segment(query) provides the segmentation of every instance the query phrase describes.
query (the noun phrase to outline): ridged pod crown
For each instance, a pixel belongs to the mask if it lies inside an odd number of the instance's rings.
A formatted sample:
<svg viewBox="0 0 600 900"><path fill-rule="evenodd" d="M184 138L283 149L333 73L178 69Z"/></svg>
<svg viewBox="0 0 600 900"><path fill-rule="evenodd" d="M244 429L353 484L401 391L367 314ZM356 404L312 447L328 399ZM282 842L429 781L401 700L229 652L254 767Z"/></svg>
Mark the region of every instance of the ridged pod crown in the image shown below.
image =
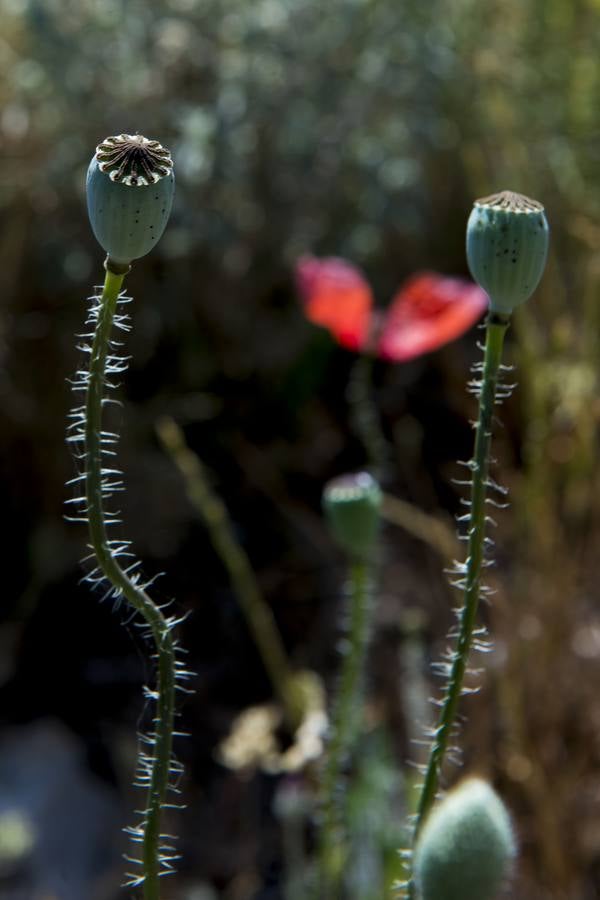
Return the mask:
<svg viewBox="0 0 600 900"><path fill-rule="evenodd" d="M512 191L505 191L475 201L467 226L467 256L469 267L474 279L489 294L491 311L506 316L511 314L515 307L527 300L539 283L545 266L549 240L549 228L542 204Z"/></svg>
<svg viewBox="0 0 600 900"><path fill-rule="evenodd" d="M413 866L414 878L420 900L494 900L510 873L516 852L516 846L508 812L499 797L486 782L478 778L472 778L463 782L448 794L432 812L426 822L415 847Z"/></svg>
<svg viewBox="0 0 600 900"><path fill-rule="evenodd" d="M158 142L139 135L122 134L107 138L98 145L88 168L86 188L89 218L95 236L108 255L109 266L127 268L133 260L145 255L156 245L164 230L171 211L174 189L173 165L169 151Z"/></svg>
<svg viewBox="0 0 600 900"><path fill-rule="evenodd" d="M329 481L323 492L323 507L331 532L339 544L350 557L361 560L367 559L371 556L376 540L379 524L382 492L376 481L367 471L339 476Z"/></svg>

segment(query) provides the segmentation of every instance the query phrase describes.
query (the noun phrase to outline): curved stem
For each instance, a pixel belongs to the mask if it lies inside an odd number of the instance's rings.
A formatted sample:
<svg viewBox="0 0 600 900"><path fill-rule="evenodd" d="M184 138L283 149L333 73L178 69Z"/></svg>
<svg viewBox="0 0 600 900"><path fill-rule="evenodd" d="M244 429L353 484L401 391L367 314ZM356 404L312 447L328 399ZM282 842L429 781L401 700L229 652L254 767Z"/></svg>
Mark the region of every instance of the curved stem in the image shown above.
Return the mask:
<svg viewBox="0 0 600 900"><path fill-rule="evenodd" d="M162 417L156 424L157 433L162 443L183 476L190 500L201 514L213 545L228 573L239 603L255 642L274 691L282 705L288 725L294 732L300 724L303 713L302 698L294 686L293 672L272 611L263 597L257 579L247 555L237 538L226 508L218 494L212 490L203 462L187 447L182 431L170 417Z"/></svg>
<svg viewBox="0 0 600 900"><path fill-rule="evenodd" d="M161 846L160 819L169 784L173 727L176 672L175 651L170 622L142 588L133 581L116 560L107 536L105 512L103 507L102 432L102 415L107 359L114 316L124 275L107 270L92 344L85 403L85 429L86 497L91 545L102 573L112 585L117 595L122 595L143 617L151 630L157 653L157 687L152 696L156 701L157 707L153 730L148 739L151 750L150 758L142 757L142 771L149 770L147 803L144 816L142 844L143 888L145 900L159 900L159 877L161 869Z"/></svg>
<svg viewBox="0 0 600 900"><path fill-rule="evenodd" d="M331 735L320 786L322 814L319 855L320 897L324 900L334 900L341 892L341 876L345 860L345 851L343 828L345 790L343 783L343 766L350 751L359 726L360 699L361 685L369 637L370 569L368 563L355 561L350 566L350 615L346 649L336 697L331 717Z"/></svg>
<svg viewBox="0 0 600 900"><path fill-rule="evenodd" d="M447 561L453 561L457 556L459 542L455 532L445 520L425 512L413 504L391 494L384 493L381 514L382 518L388 522L403 529L412 536L426 544Z"/></svg>
<svg viewBox="0 0 600 900"><path fill-rule="evenodd" d="M473 460L470 465L472 473L467 557L465 568L463 605L460 613L458 638L452 658L446 690L432 744L417 812L414 836L415 841L435 800L438 789L440 773L454 723L466 671L480 595L481 574L484 557L485 526L486 522L485 507L489 472L491 437L496 391L504 338L508 325L508 319L490 315L486 324L486 339ZM409 898L414 897L414 887L412 881L409 886Z"/></svg>

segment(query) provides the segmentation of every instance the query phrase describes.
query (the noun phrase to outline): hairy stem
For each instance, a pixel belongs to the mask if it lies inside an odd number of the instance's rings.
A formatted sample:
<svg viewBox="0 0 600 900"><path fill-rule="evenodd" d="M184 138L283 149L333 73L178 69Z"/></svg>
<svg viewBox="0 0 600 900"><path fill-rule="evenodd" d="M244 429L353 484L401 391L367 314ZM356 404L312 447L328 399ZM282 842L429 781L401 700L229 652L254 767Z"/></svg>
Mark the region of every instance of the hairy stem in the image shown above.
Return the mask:
<svg viewBox="0 0 600 900"><path fill-rule="evenodd" d="M142 848L143 888L145 900L159 900L159 876L164 867L161 863L161 840L160 825L161 813L169 786L174 715L174 704L176 673L175 648L172 635L172 624L146 593L118 564L107 536L105 511L103 504L103 481L102 456L103 447L102 418L107 359L114 316L124 275L107 270L98 315L91 351L85 403L85 427L86 499L91 545L102 573L112 585L117 596L123 596L143 617L151 630L157 652L157 684L152 696L156 703L156 715L148 742L151 752L148 764L141 767L149 769L147 805L144 811L143 835L139 832Z"/></svg>
<svg viewBox="0 0 600 900"><path fill-rule="evenodd" d="M472 472L467 556L465 568L463 604L460 612L458 637L452 657L447 686L430 752L417 811L414 838L416 839L436 797L442 765L452 731L463 686L481 590L481 576L484 554L486 516L485 507L489 473L491 438L494 409L504 338L508 324L507 318L490 314L486 324L486 339L473 460L470 467ZM414 898L414 883L409 884L409 898Z"/></svg>
<svg viewBox="0 0 600 900"><path fill-rule="evenodd" d="M163 417L157 423L156 427L160 440L183 476L189 498L202 517L214 548L228 573L239 603L255 642L274 691L282 706L288 724L293 731L300 725L303 711L302 699L294 688L293 675L281 637L271 609L265 601L248 557L236 537L225 506L218 495L212 490L202 462L186 445L182 431L171 418Z"/></svg>
<svg viewBox="0 0 600 900"><path fill-rule="evenodd" d="M346 849L343 829L345 793L343 779L343 767L357 732L360 719L360 695L369 635L370 567L366 562L353 561L350 568L350 603L349 630L346 640L347 646L344 657L336 696L331 716L331 735L321 779L320 790L322 819L320 837L319 859L320 891L321 900L333 900L341 894L341 878L344 866Z"/></svg>

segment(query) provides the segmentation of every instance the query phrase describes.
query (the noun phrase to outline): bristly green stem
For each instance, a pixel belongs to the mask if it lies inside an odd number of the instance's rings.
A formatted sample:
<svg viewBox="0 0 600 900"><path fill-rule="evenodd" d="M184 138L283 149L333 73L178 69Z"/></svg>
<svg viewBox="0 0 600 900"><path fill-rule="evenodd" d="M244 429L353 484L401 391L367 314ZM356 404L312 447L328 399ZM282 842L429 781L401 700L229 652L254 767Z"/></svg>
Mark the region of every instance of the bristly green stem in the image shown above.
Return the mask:
<svg viewBox="0 0 600 900"><path fill-rule="evenodd" d="M345 792L343 782L343 766L350 751L360 722L360 697L369 633L370 582L371 576L370 565L363 561L354 561L350 567L350 609L348 634L345 639L346 647L337 691L331 716L330 732L331 737L321 778L320 791L322 821L320 835L319 860L319 876L320 900L335 900L342 894L341 883L346 851L343 829Z"/></svg>
<svg viewBox="0 0 600 900"><path fill-rule="evenodd" d="M497 386L505 334L508 326L508 317L490 313L486 325L486 338L473 459L471 465L472 472L467 557L464 569L464 589L463 604L459 618L459 629L456 646L452 658L446 690L430 752L417 811L414 835L416 839L435 800L442 766L455 720L466 671L481 590L481 575L484 557L486 515L485 507L489 473L491 437ZM408 894L409 898L414 898L414 884L411 879Z"/></svg>
<svg viewBox="0 0 600 900"><path fill-rule="evenodd" d="M143 890L145 900L159 900L159 877L161 869L161 838L160 827L161 811L168 792L174 719L175 677L176 670L175 651L170 622L142 588L134 583L114 557L107 536L102 484L102 415L107 357L114 316L124 276L107 270L99 306L97 322L91 350L85 405L85 432L86 498L91 544L101 571L112 585L116 593L123 596L143 617L151 630L157 653L157 683L155 695L157 707L153 728L149 741L151 748L151 765L142 839Z"/></svg>

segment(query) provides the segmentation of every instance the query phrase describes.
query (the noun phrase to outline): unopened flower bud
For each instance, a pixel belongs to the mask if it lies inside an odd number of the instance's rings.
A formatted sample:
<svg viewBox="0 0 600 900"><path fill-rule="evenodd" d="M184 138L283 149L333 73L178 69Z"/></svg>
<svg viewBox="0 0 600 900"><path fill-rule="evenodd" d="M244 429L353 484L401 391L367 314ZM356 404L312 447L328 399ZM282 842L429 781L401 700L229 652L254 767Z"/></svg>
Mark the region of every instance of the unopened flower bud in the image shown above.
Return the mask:
<svg viewBox="0 0 600 900"><path fill-rule="evenodd" d="M379 524L382 495L381 489L373 477L367 471L335 477L326 485L323 495L323 506L326 518L333 536L349 556L355 559L368 559L372 553L375 543Z"/></svg>
<svg viewBox="0 0 600 900"><path fill-rule="evenodd" d="M503 316L509 316L515 307L527 300L538 285L545 266L549 240L549 229L543 206L538 202L511 191L505 191L476 201L467 224L467 257L470 270L474 278L490 297L490 310Z"/></svg>
<svg viewBox="0 0 600 900"><path fill-rule="evenodd" d="M431 813L424 826L415 848L413 868L419 900L494 900L510 872L517 849L508 812L499 797L486 782L478 778L470 778L449 793Z"/></svg>
<svg viewBox="0 0 600 900"><path fill-rule="evenodd" d="M158 141L150 140L141 135L121 134L104 140L97 148L88 168L86 188L89 218L95 236L108 255L107 265L117 270L126 270L132 261L147 254L156 244L164 231L171 209L174 191L173 165L170 154Z"/></svg>

